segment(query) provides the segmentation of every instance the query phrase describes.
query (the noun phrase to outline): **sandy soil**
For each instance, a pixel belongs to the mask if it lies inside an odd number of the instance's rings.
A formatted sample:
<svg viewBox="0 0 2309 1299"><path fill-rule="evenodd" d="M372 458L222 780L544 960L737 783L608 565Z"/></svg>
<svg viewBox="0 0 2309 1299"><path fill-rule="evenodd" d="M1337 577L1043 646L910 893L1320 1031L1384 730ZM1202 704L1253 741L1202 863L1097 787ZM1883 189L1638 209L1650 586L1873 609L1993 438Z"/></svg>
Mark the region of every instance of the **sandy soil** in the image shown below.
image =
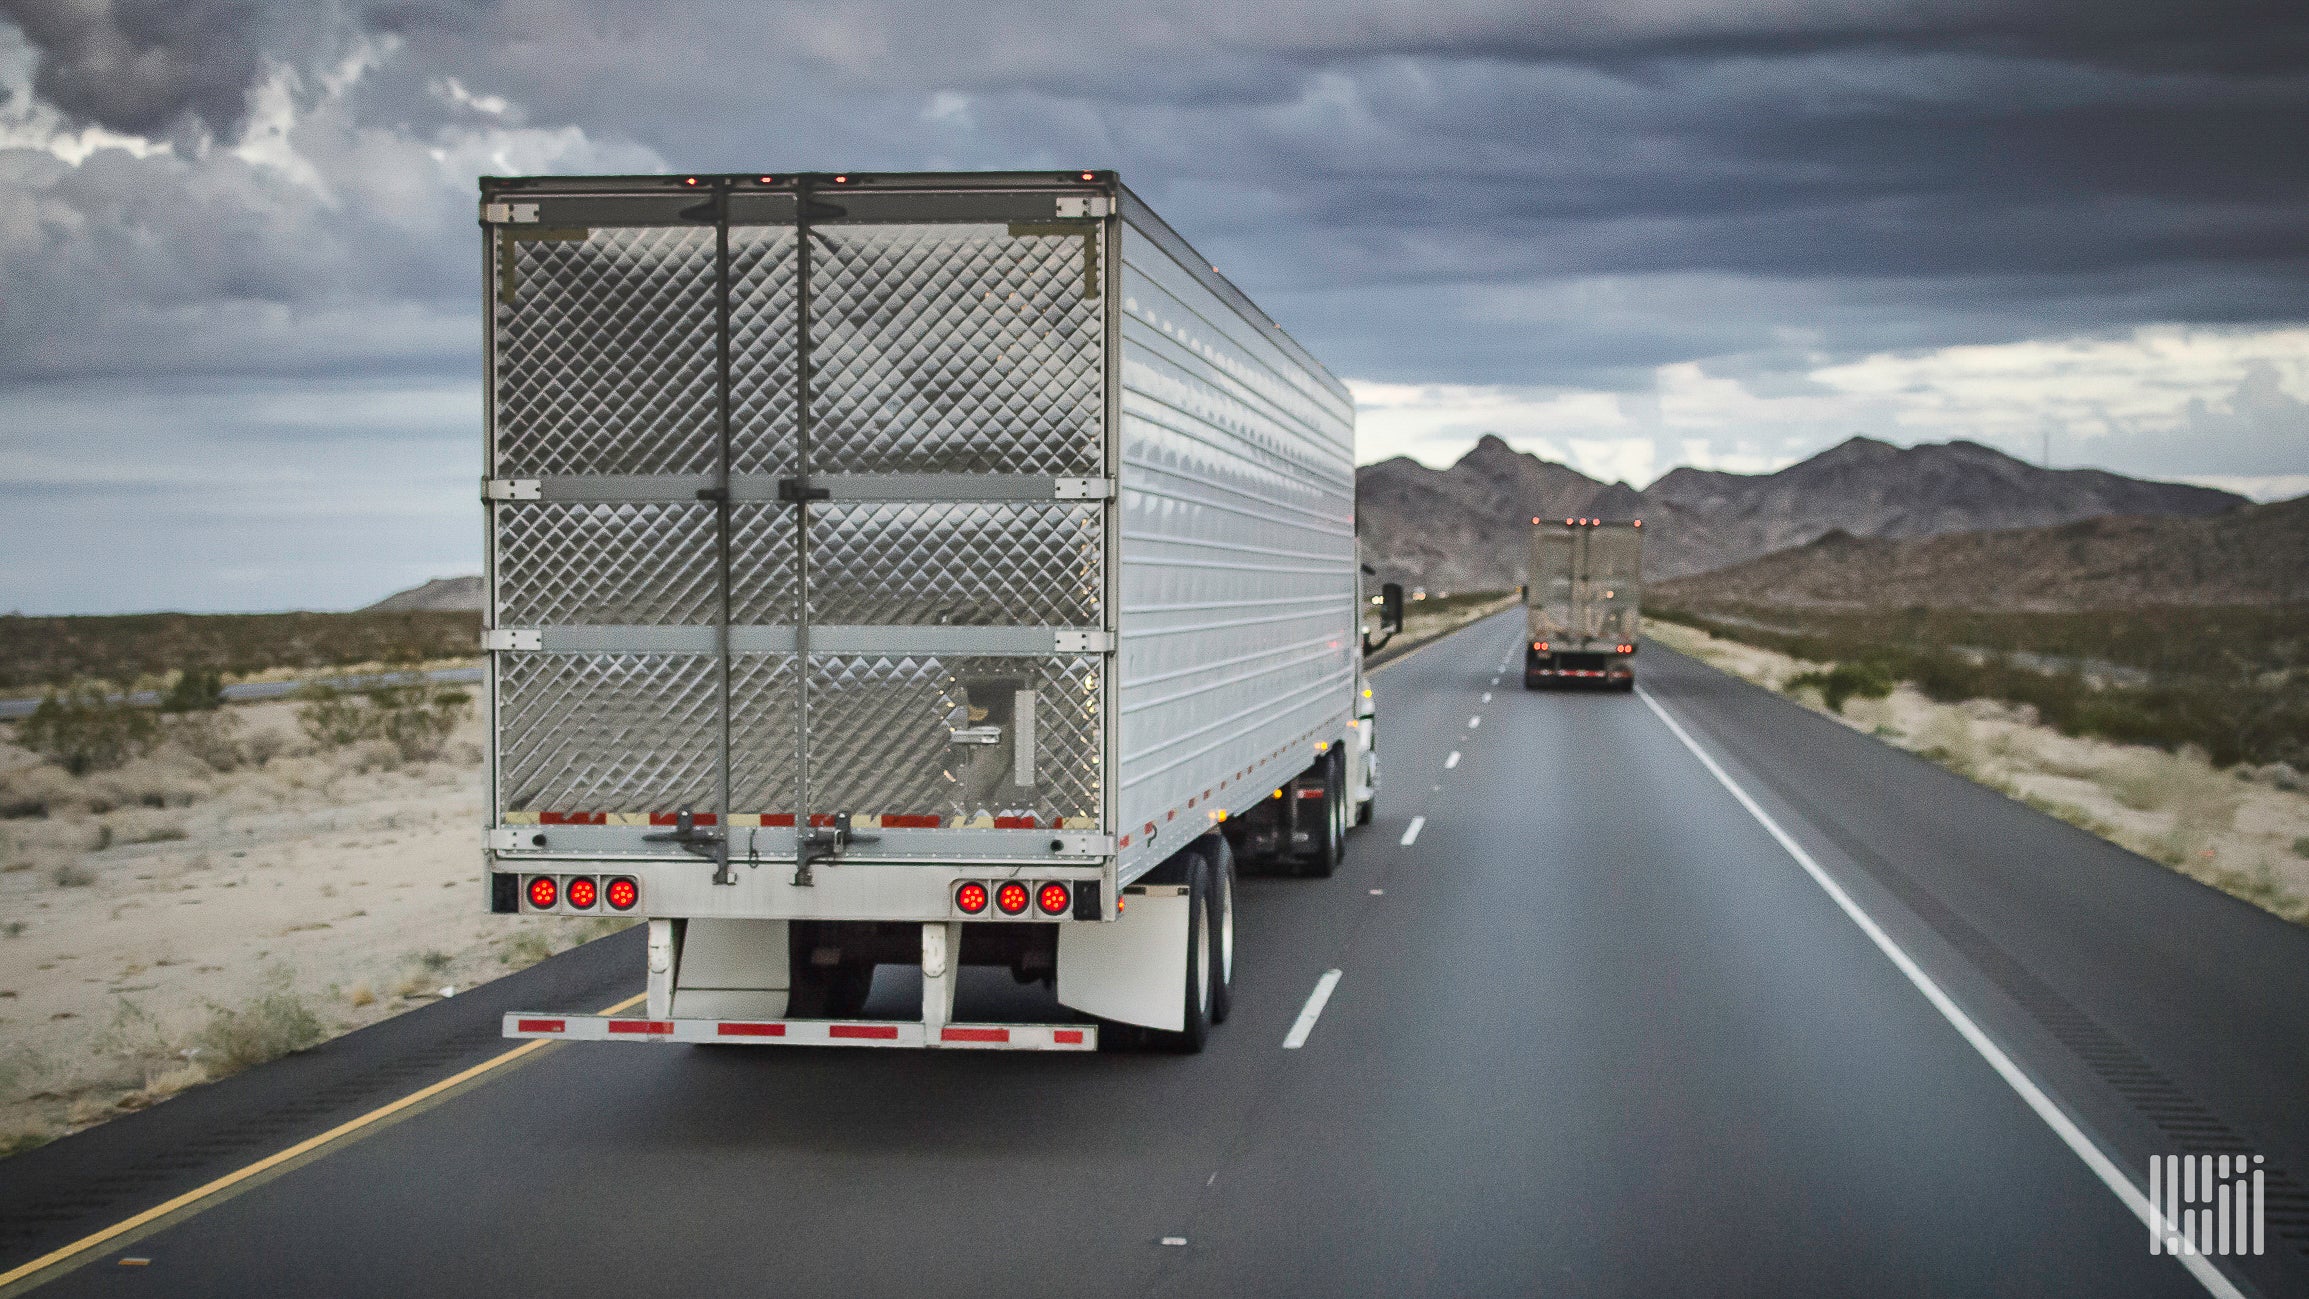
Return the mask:
<svg viewBox="0 0 2309 1299"><path fill-rule="evenodd" d="M1901 747L1920 753L1957 772L2296 922L2309 923L2309 794L2274 787L2239 772L2217 771L2195 752L2171 754L2156 749L2067 736L2037 722L2033 710L1981 700L1941 705L1904 684L1883 700L1847 700L1842 716L1830 713L1817 691L1805 689L1796 696L1805 705ZM1733 674L1778 690L1792 677L1831 665L1812 663L1655 619L1646 622L1646 635Z"/></svg>
<svg viewBox="0 0 2309 1299"><path fill-rule="evenodd" d="M343 1032L530 963L616 925L488 916L481 881L482 798L478 725L468 717L437 760L409 763L382 740L326 749L301 735L293 702L239 706L217 714L229 735L187 734L121 769L75 779L9 743L0 747L0 890L0 1152L152 1102L217 1072L217 1018L265 998L309 1011L325 1034ZM26 803L45 801L47 815L25 815Z"/></svg>

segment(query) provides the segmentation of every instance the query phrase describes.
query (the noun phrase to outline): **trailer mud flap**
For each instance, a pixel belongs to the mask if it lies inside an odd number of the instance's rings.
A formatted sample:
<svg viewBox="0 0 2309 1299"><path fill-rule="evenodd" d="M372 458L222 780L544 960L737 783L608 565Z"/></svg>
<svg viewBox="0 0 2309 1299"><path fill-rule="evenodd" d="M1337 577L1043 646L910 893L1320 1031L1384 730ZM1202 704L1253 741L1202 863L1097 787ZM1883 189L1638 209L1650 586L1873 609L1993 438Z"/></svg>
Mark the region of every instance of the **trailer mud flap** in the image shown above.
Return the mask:
<svg viewBox="0 0 2309 1299"><path fill-rule="evenodd" d="M1184 886L1149 886L1146 892L1129 894L1120 918L1110 923L1060 925L1058 937L1056 995L1060 1005L1112 1021L1175 1032L1184 1028L1185 1004L1180 994L1188 961L1190 902Z"/></svg>

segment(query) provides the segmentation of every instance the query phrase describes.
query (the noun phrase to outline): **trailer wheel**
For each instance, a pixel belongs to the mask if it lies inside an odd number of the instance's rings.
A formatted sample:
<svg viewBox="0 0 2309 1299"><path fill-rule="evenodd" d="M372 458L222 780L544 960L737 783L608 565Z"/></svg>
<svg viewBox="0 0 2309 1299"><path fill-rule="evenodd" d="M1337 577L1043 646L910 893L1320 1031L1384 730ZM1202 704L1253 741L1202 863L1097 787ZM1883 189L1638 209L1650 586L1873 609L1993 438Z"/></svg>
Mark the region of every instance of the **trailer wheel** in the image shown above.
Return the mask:
<svg viewBox="0 0 2309 1299"><path fill-rule="evenodd" d="M1150 1039L1181 1055L1199 1053L1206 1043L1213 1021L1215 971L1212 959L1216 929L1213 912L1212 869L1202 852L1188 853L1188 944L1182 993L1184 1000L1184 1029L1177 1031L1150 1031Z"/></svg>
<svg viewBox="0 0 2309 1299"><path fill-rule="evenodd" d="M1212 926L1213 954L1211 973L1211 1020L1213 1024L1223 1023L1231 1012L1232 994L1232 970L1235 948L1235 918L1234 893L1236 870L1231 846L1222 834L1206 835L1204 854L1211 868L1213 922Z"/></svg>
<svg viewBox="0 0 2309 1299"><path fill-rule="evenodd" d="M1343 764L1338 747L1334 746L1319 763L1323 770L1323 809L1316 843L1303 865L1304 874L1316 878L1329 878L1335 873L1342 860L1349 813L1345 805L1346 797Z"/></svg>

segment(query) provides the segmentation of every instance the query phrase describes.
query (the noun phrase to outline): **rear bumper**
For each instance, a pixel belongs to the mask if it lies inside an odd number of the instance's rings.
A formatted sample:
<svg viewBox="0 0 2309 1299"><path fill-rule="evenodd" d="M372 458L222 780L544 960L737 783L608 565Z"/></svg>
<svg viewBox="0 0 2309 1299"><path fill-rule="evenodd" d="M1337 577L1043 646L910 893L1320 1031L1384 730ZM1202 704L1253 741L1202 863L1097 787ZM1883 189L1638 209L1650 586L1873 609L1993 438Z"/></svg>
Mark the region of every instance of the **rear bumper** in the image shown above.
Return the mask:
<svg viewBox="0 0 2309 1299"><path fill-rule="evenodd" d="M504 1037L585 1041L710 1043L736 1045L799 1045L1001 1050L1097 1051L1098 1026L1080 1024L948 1024L931 1031L920 1021L652 1019L646 1017L563 1015L540 1012L510 1012L503 1019Z"/></svg>

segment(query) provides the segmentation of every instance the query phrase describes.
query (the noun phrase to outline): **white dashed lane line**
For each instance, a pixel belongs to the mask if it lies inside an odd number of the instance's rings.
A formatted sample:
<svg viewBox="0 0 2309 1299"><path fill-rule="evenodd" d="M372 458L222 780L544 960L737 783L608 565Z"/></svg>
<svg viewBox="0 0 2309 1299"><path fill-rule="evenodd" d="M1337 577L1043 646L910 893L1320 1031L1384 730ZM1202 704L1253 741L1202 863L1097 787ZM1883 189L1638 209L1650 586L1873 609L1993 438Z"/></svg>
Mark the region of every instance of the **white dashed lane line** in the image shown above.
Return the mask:
<svg viewBox="0 0 2309 1299"><path fill-rule="evenodd" d="M1454 769L1459 764L1462 754L1458 751L1452 751L1449 755L1444 765L1446 770Z"/></svg>
<svg viewBox="0 0 2309 1299"><path fill-rule="evenodd" d="M1424 825L1425 819L1423 815L1413 818L1400 840L1401 846L1411 846L1417 838Z"/></svg>
<svg viewBox="0 0 2309 1299"><path fill-rule="evenodd" d="M1480 702L1484 703L1488 703L1492 701L1492 693L1487 691L1482 696Z"/></svg>
<svg viewBox="0 0 2309 1299"><path fill-rule="evenodd" d="M1310 997L1282 1043L1283 1049L1294 1050L1303 1047L1340 979L1343 972L1337 969L1331 969L1321 976Z"/></svg>
<svg viewBox="0 0 2309 1299"><path fill-rule="evenodd" d="M1474 729L1480 726L1481 719L1480 714L1476 716L1471 716L1467 724L1468 729Z"/></svg>

